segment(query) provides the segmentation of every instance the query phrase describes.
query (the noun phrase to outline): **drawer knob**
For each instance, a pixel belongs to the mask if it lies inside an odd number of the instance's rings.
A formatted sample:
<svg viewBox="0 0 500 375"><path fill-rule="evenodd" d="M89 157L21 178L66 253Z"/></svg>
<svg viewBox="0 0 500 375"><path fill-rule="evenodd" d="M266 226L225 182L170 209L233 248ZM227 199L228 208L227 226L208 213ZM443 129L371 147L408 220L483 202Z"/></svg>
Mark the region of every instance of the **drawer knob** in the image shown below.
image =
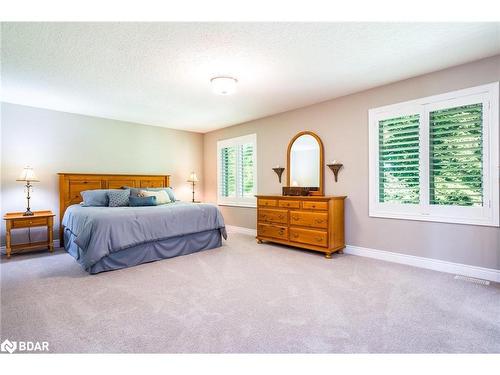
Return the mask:
<svg viewBox="0 0 500 375"><path fill-rule="evenodd" d="M316 237L316 241L318 242L322 242L324 240L322 238L318 237Z"/></svg>
<svg viewBox="0 0 500 375"><path fill-rule="evenodd" d="M315 208L316 206L314 204L310 207Z"/></svg>
<svg viewBox="0 0 500 375"><path fill-rule="evenodd" d="M299 217L295 216L292 218L297 221L299 220Z"/></svg>
<svg viewBox="0 0 500 375"><path fill-rule="evenodd" d="M284 232L282 228L279 232L280 235L283 235L284 233Z"/></svg>
<svg viewBox="0 0 500 375"><path fill-rule="evenodd" d="M315 219L315 222L318 224L323 222L323 219Z"/></svg>
<svg viewBox="0 0 500 375"><path fill-rule="evenodd" d="M279 219L283 219L285 217L283 215L279 215Z"/></svg>
<svg viewBox="0 0 500 375"><path fill-rule="evenodd" d="M300 236L296 233L293 234L294 238L298 238Z"/></svg>

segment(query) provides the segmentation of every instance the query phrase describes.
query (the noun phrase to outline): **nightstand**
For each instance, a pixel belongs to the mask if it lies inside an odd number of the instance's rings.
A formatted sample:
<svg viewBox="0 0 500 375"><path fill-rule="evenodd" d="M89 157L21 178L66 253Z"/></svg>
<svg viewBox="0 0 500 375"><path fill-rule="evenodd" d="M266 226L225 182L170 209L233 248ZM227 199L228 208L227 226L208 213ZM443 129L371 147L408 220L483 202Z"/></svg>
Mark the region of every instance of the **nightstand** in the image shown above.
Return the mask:
<svg viewBox="0 0 500 375"><path fill-rule="evenodd" d="M17 252L22 252L42 248L48 248L51 253L54 249L53 240L53 219L55 215L49 210L45 211L34 211L32 216L23 216L23 212L6 213L3 218L6 222L6 254L9 259L12 251ZM13 245L11 243L11 230L16 229L36 227L42 227L47 226L47 240Z"/></svg>

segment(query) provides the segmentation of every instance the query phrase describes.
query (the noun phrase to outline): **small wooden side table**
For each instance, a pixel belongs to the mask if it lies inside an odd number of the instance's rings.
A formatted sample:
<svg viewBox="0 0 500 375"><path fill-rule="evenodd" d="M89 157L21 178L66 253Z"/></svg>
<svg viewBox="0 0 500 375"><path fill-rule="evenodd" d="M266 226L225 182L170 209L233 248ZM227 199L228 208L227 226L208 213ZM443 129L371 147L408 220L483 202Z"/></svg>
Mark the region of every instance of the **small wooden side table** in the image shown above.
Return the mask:
<svg viewBox="0 0 500 375"><path fill-rule="evenodd" d="M51 253L54 249L53 238L53 219L55 215L49 210L44 211L34 211L32 216L23 216L23 212L6 213L3 217L6 222L6 256L9 258L13 250L16 252L22 252L42 248L48 248ZM11 230L13 229L37 227L42 227L47 226L47 240L20 244L11 245Z"/></svg>

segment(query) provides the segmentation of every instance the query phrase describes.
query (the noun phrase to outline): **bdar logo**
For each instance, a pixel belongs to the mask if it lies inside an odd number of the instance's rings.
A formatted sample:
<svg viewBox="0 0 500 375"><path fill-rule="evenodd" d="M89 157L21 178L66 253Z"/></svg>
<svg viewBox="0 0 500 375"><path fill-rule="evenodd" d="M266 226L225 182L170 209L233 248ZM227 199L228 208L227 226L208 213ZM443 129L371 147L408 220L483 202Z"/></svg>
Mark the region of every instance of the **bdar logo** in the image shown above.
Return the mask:
<svg viewBox="0 0 500 375"><path fill-rule="evenodd" d="M3 352L8 352L12 354L17 348L17 342L12 342L7 339L0 344L0 350Z"/></svg>

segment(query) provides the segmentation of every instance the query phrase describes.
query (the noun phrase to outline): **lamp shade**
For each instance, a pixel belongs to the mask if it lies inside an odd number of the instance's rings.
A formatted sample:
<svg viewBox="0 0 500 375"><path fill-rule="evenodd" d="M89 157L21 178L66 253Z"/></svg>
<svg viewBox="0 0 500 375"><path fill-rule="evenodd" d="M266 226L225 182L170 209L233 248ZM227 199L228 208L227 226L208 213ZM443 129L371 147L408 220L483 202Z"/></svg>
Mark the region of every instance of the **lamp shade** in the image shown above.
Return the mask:
<svg viewBox="0 0 500 375"><path fill-rule="evenodd" d="M192 172L189 177L187 181L188 182L197 182L199 181L197 177L195 172Z"/></svg>
<svg viewBox="0 0 500 375"><path fill-rule="evenodd" d="M36 176L32 167L28 166L26 166L21 172L17 180L18 181L26 181L39 182L38 178Z"/></svg>

